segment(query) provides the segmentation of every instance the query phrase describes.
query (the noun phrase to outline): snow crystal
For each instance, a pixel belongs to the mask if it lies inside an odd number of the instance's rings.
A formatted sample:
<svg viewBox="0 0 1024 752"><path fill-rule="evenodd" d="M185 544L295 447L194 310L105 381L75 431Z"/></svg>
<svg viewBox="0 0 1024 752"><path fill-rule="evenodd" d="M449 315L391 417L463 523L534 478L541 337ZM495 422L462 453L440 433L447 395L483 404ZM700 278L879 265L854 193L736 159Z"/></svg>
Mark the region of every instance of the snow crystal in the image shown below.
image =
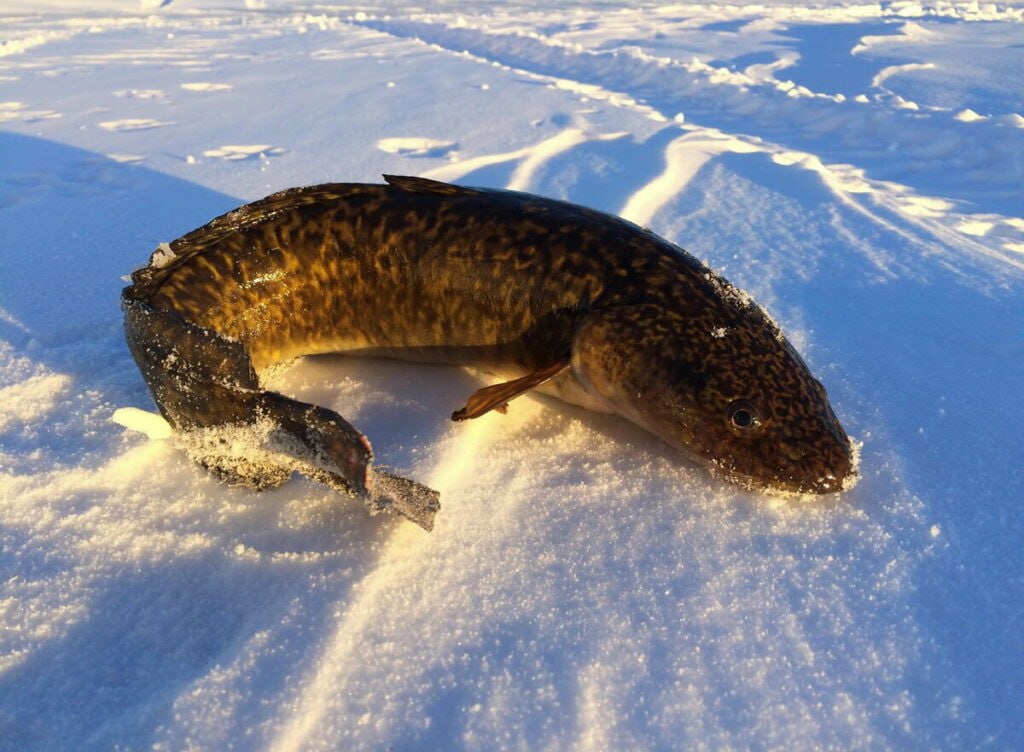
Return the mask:
<svg viewBox="0 0 1024 752"><path fill-rule="evenodd" d="M164 268L174 260L176 255L168 242L161 242L151 256L149 264L152 268Z"/></svg>

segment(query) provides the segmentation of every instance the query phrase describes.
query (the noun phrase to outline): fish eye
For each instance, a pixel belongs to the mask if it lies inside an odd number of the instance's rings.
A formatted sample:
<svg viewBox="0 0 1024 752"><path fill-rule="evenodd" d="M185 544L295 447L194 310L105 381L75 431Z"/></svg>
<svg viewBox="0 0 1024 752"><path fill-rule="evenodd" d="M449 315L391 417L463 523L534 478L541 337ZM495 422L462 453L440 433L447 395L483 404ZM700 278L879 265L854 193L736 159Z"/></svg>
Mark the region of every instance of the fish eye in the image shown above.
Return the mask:
<svg viewBox="0 0 1024 752"><path fill-rule="evenodd" d="M726 409L726 416L731 428L740 433L748 433L760 426L761 420L759 412L755 406L750 402L746 400L736 400L729 403Z"/></svg>

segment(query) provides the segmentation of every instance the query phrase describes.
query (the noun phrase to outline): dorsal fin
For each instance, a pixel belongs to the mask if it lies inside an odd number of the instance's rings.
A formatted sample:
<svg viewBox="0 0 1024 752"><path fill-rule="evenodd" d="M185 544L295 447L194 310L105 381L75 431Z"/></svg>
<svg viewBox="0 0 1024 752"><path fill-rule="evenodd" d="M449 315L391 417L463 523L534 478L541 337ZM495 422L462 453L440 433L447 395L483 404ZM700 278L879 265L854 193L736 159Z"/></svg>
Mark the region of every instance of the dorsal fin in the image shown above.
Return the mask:
<svg viewBox="0 0 1024 752"><path fill-rule="evenodd" d="M388 184L408 192L439 195L480 195L480 191L473 189L421 177L386 175L382 176Z"/></svg>

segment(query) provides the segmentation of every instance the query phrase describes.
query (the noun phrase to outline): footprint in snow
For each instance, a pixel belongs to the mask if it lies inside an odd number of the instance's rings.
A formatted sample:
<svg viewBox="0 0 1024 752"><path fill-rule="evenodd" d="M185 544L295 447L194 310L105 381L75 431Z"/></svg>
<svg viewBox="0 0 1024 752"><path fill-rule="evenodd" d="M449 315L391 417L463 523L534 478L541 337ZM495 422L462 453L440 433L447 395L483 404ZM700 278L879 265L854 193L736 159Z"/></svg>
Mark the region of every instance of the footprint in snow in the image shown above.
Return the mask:
<svg viewBox="0 0 1024 752"><path fill-rule="evenodd" d="M283 155L287 149L266 144L256 144L254 145L225 145L218 148L203 151L204 157L217 158L230 161L234 161Z"/></svg>
<svg viewBox="0 0 1024 752"><path fill-rule="evenodd" d="M144 155L140 155L124 153L108 153L105 156L114 162L121 164L139 164L145 161L146 157Z"/></svg>
<svg viewBox="0 0 1024 752"><path fill-rule="evenodd" d="M419 137L396 137L380 139L376 144L377 148L385 152L407 157L444 157L458 147L456 142Z"/></svg>
<svg viewBox="0 0 1024 752"><path fill-rule="evenodd" d="M190 83L182 83L181 88L188 91L204 92L225 91L233 88L231 84L206 82L192 82Z"/></svg>
<svg viewBox="0 0 1024 752"><path fill-rule="evenodd" d="M172 123L145 118L128 118L126 119L99 122L99 126L105 130L117 132L122 131L131 131L144 130L162 127Z"/></svg>
<svg viewBox="0 0 1024 752"><path fill-rule="evenodd" d="M63 117L63 114L50 110L33 110L28 108L24 103L12 101L10 102L0 102L0 123L17 121L29 123L36 122L42 120L53 119Z"/></svg>
<svg viewBox="0 0 1024 752"><path fill-rule="evenodd" d="M120 98L143 99L150 99L159 100L164 99L168 96L163 90L157 89L122 89L114 92L114 95Z"/></svg>

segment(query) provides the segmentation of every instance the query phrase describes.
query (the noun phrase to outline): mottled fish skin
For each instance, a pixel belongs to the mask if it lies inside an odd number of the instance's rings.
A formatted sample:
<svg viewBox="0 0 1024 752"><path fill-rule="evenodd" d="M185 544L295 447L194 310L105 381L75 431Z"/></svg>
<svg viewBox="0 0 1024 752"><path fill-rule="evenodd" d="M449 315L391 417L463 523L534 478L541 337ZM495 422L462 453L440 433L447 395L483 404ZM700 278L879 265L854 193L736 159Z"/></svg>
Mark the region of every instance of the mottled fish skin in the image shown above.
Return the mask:
<svg viewBox="0 0 1024 752"><path fill-rule="evenodd" d="M855 471L851 444L831 409L825 391L771 320L748 297L677 246L626 221L587 208L517 192L458 187L427 180L386 176L389 185L333 184L284 191L231 212L169 244L174 259L138 270L124 295L129 343L165 416L179 428L246 420L259 399L204 399L201 390L261 395L257 373L268 365L300 355L340 351L388 354L409 359L474 365L511 377L549 369L562 360L571 365L540 388L588 407L618 412L726 477L751 488L780 492L828 493L850 485ZM202 366L199 380L190 384L174 364L191 359ZM146 339L163 337L177 353L172 362Z"/></svg>

